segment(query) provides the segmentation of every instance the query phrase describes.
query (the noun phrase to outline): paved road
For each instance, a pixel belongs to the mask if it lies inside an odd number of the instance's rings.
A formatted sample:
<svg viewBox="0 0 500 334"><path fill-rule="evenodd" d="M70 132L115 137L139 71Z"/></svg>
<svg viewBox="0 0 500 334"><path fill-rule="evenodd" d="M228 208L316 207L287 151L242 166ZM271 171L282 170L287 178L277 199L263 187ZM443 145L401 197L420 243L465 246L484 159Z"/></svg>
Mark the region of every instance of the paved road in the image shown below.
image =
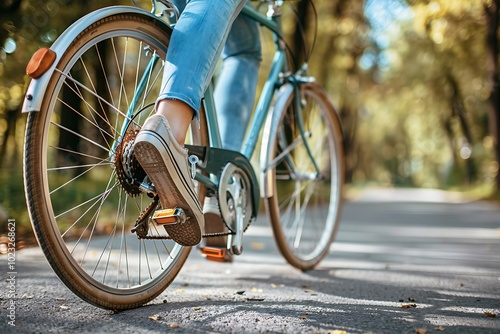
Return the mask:
<svg viewBox="0 0 500 334"><path fill-rule="evenodd" d="M0 333L312 333L413 333L417 330L450 333L500 333L500 207L486 202L463 202L437 192L397 193L374 191L346 204L340 231L328 257L317 270L303 273L290 267L279 254L264 221L259 221L249 229L244 252L233 264L206 263L194 250L177 279L162 295L146 306L138 309L115 313L90 306L73 295L52 273L38 247L18 252L16 328L8 326L8 299L4 273L8 270L2 269ZM6 263L6 256L1 256L0 260Z"/></svg>

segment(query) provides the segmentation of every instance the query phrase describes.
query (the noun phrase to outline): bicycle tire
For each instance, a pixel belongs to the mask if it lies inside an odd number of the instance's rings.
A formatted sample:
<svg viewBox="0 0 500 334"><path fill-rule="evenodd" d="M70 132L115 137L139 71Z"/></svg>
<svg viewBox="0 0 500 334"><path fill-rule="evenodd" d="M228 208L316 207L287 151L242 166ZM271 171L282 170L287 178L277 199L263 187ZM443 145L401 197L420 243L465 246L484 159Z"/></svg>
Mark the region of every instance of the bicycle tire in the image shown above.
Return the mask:
<svg viewBox="0 0 500 334"><path fill-rule="evenodd" d="M272 168L272 196L264 199L266 211L271 223L278 248L289 264L302 270L311 270L327 255L338 230L342 206L342 191L344 180L344 162L341 125L335 109L322 88L314 83L301 83L297 90L290 84L284 86L275 104L274 113L280 115L277 129L269 138L272 149L271 156L275 157ZM296 92L300 92L301 109L300 114L303 119L304 129L307 138L301 138L296 110ZM304 143L305 139L321 173L317 173Z"/></svg>
<svg viewBox="0 0 500 334"><path fill-rule="evenodd" d="M153 18L131 13L107 16L85 29L73 42L58 62L43 97L41 110L28 114L24 152L24 176L26 197L31 220L37 239L51 267L66 286L83 300L101 308L119 310L138 307L154 299L168 287L182 267L191 249L166 239L140 239L130 231L139 215L154 201L136 186L128 184L126 180L143 177L131 151L134 136L147 115L153 112L153 106L161 84L163 66L171 32ZM120 145L110 154L124 120L123 115L132 102L130 98L136 91L138 79L147 70L146 88L133 114L143 113L135 117ZM149 220L148 235L158 238L165 238L166 232ZM207 133L193 133L191 143L207 146ZM193 128L192 132L207 132L205 117ZM161 60L153 68L147 69L148 60L157 54ZM200 201L204 195L200 186Z"/></svg>

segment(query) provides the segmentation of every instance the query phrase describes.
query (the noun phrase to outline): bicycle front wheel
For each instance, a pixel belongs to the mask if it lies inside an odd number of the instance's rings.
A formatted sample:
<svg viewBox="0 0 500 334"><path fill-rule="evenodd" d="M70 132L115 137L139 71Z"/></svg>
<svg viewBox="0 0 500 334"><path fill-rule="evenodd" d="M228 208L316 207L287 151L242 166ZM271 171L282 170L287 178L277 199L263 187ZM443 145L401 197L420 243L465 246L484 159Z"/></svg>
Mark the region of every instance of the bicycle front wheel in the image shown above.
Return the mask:
<svg viewBox="0 0 500 334"><path fill-rule="evenodd" d="M285 86L275 106L275 114L281 115L276 131L271 134L272 155L273 159L265 169L272 169L273 192L271 196L265 200L266 210L270 219L277 244L282 254L291 265L303 270L313 269L327 254L338 229L341 211L344 164L341 127L336 111L324 92L319 86L313 83L306 83L296 88Z"/></svg>
<svg viewBox="0 0 500 334"><path fill-rule="evenodd" d="M86 301L100 307L117 310L138 307L158 296L172 281L180 270L190 251L190 247L183 247L168 239L165 230L148 219L137 234L131 232L137 220L148 207L154 211L156 204L146 186L148 179L133 154L133 142L144 121L154 110L154 103L159 94L165 58L171 33L155 18L129 13L106 17L84 30L64 53L56 67L44 96L41 111L28 114L24 159L26 196L33 227L40 245L54 271L73 292ZM190 143L206 145L206 136L195 135ZM196 124L193 131L200 131ZM203 122L201 129L206 129Z"/></svg>

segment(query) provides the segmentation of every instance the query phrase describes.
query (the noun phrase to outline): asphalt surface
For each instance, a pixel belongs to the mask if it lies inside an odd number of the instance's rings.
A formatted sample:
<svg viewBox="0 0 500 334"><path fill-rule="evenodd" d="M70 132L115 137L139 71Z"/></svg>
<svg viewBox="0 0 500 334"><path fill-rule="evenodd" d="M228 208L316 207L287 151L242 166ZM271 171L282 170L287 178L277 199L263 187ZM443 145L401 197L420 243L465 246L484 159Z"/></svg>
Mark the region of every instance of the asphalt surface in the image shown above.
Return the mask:
<svg viewBox="0 0 500 334"><path fill-rule="evenodd" d="M346 204L340 230L329 255L315 271L301 272L288 265L277 250L264 216L251 226L245 236L244 253L229 264L207 262L194 250L178 277L164 293L144 307L116 313L91 306L72 294L58 279L47 264L40 248L25 249L17 253L15 327L9 324L10 304L7 257L1 255L0 316L0 333L286 333L500 333L500 206L485 202L466 202L447 193L428 191L401 191L397 192L374 190Z"/></svg>

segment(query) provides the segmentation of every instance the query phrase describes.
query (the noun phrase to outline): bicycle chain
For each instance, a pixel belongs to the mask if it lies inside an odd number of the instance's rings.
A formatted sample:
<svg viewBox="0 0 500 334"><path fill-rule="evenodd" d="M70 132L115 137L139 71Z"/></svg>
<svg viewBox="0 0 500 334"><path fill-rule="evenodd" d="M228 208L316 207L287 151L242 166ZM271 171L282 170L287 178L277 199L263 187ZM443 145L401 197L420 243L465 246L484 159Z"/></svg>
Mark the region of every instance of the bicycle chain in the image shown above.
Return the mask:
<svg viewBox="0 0 500 334"><path fill-rule="evenodd" d="M136 233L139 239L156 240L166 239L167 240L172 240L171 236L155 236L147 235L149 231L149 217L155 212L151 209L155 209L159 201L159 197L155 196L154 200L141 214L136 220L132 233ZM202 238L222 237L223 236L235 235L235 234L228 225L222 217L221 208L219 204L219 214L221 215L221 219L224 225L228 230L228 232L219 232L209 233L202 235ZM243 229L243 233L247 231L248 228L255 219L253 219L250 217ZM217 198L219 197L217 192Z"/></svg>
<svg viewBox="0 0 500 334"><path fill-rule="evenodd" d="M157 240L164 239L170 240L173 239L169 236L152 236L148 235L149 229L149 218L154 212L154 210L158 204L159 200L159 196L155 196L153 201L141 214L136 220L134 227L131 231L132 233L136 233L139 239ZM220 232L208 233L201 236L204 238L220 237L223 236L234 235L234 232Z"/></svg>
<svg viewBox="0 0 500 334"><path fill-rule="evenodd" d="M223 236L234 235L234 233L230 232L217 232L215 233L210 233L202 235L203 238L219 237ZM139 237L139 239L158 240L171 240L173 239L169 236L168 235L164 236L149 236Z"/></svg>

